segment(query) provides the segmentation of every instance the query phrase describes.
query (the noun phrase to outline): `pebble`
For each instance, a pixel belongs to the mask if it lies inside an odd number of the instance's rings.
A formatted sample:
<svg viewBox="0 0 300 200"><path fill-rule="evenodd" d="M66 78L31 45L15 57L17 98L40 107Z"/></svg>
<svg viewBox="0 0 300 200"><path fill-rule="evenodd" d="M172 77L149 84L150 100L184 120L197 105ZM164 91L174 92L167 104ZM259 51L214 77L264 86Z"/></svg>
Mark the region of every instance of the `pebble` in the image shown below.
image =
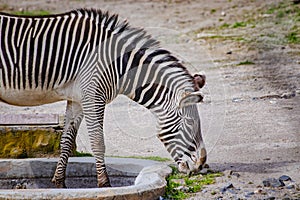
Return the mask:
<svg viewBox="0 0 300 200"><path fill-rule="evenodd" d="M219 190L223 193L226 193L224 192L228 191L228 189L234 188L233 184L232 183L228 183L228 184Z"/></svg>
<svg viewBox="0 0 300 200"><path fill-rule="evenodd" d="M292 199L288 196L286 195L281 199L284 200L290 200Z"/></svg>
<svg viewBox="0 0 300 200"><path fill-rule="evenodd" d="M188 192L189 191L189 187L184 186L180 186L176 188L173 189L178 190L185 192Z"/></svg>
<svg viewBox="0 0 300 200"><path fill-rule="evenodd" d="M288 93L284 93L280 96L282 97L280 98L289 99L296 96L296 93L294 92L286 92Z"/></svg>
<svg viewBox="0 0 300 200"><path fill-rule="evenodd" d="M264 200L275 200L275 197L271 196L271 197L264 198Z"/></svg>
<svg viewBox="0 0 300 200"><path fill-rule="evenodd" d="M291 183L285 187L288 189L295 189L296 188L294 183Z"/></svg>
<svg viewBox="0 0 300 200"><path fill-rule="evenodd" d="M240 174L237 172L231 170L227 170L224 172L225 176L231 178L229 177L234 176L238 178L240 177Z"/></svg>
<svg viewBox="0 0 300 200"><path fill-rule="evenodd" d="M240 98L234 98L233 97L232 102L239 103L237 102L242 102L244 100Z"/></svg>
<svg viewBox="0 0 300 200"><path fill-rule="evenodd" d="M249 192L244 195L246 196L244 197L249 198L255 194L254 192Z"/></svg>
<svg viewBox="0 0 300 200"><path fill-rule="evenodd" d="M279 177L279 180L282 181L291 181L292 180L289 176L285 175L281 175L283 176Z"/></svg>
<svg viewBox="0 0 300 200"><path fill-rule="evenodd" d="M260 189L256 190L253 192L256 194L267 194L264 190Z"/></svg>
<svg viewBox="0 0 300 200"><path fill-rule="evenodd" d="M271 178L267 178L269 179L263 180L263 185L266 187L282 187L286 185L282 182L284 181L280 181L279 179Z"/></svg>

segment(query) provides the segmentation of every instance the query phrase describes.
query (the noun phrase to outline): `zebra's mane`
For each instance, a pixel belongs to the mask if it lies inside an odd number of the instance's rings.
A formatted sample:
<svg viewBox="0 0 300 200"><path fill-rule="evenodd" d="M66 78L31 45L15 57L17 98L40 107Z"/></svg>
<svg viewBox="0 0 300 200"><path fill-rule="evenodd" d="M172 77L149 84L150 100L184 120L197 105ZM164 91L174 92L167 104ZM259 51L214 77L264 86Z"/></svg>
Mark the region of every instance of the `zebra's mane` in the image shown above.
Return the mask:
<svg viewBox="0 0 300 200"><path fill-rule="evenodd" d="M103 11L99 9L92 9L82 8L80 9L76 9L69 12L70 13L78 14L96 20L96 23L101 23L105 25L103 26L109 27L110 25L110 30L119 34L121 34L124 32L128 31L133 32L138 35L139 35L140 40L144 40L147 48L151 48L158 52L159 51L164 51L166 54L165 58L162 60L166 62L171 61L175 63L169 66L172 67L176 67L180 68L185 72L187 77L192 81L193 77L188 71L186 67L182 65L179 59L172 55L172 53L167 50L161 48L160 43L160 42L155 39L142 28L133 27L129 24L127 20L120 20L118 14L111 14L107 11ZM97 19L98 17L100 20L99 22ZM194 87L194 82L193 85Z"/></svg>

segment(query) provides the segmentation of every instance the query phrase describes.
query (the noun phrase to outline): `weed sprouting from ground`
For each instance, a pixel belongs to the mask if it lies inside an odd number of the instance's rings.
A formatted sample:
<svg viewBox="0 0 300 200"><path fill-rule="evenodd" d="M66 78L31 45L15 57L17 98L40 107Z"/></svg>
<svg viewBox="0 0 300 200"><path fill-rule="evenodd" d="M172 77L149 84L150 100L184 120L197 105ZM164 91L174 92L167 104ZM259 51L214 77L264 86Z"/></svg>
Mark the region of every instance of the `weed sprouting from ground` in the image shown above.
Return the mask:
<svg viewBox="0 0 300 200"><path fill-rule="evenodd" d="M242 65L254 65L255 63L251 61L247 60L245 61L243 61L237 64L237 66Z"/></svg>
<svg viewBox="0 0 300 200"><path fill-rule="evenodd" d="M296 32L291 32L286 35L286 40L287 38L288 43L295 44L296 44L300 43L300 39Z"/></svg>
<svg viewBox="0 0 300 200"><path fill-rule="evenodd" d="M44 10L34 10L28 11L30 10L26 11L28 10L24 10L20 11L14 11L10 13L13 14L23 16L40 16L49 15L52 14L48 11Z"/></svg>
<svg viewBox="0 0 300 200"><path fill-rule="evenodd" d="M191 176L185 175L187 174L182 174L178 172L177 168L173 167L172 168L173 170L171 175L167 178L167 183L166 192L164 198L169 199L178 199L178 200L187 198L198 192L202 190L205 185L209 185L215 183L215 177L219 177L224 175L220 172L216 172L210 171L208 173L204 174L199 174Z"/></svg>

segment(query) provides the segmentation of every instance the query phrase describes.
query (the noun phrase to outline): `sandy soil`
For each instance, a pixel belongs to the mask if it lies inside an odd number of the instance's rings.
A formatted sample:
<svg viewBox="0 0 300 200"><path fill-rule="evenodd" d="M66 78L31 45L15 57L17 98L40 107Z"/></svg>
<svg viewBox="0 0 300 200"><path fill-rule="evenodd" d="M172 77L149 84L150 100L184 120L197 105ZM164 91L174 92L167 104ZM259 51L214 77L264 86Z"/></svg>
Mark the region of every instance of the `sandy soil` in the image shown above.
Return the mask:
<svg viewBox="0 0 300 200"><path fill-rule="evenodd" d="M284 35L295 25L299 25L299 21L287 20L286 24L274 23L276 13L265 13L264 10L269 10L278 4L281 0L267 1L260 0L252 1L241 0L223 1L187 1L181 0L161 1L157 0L149 1L81 1L36 0L32 1L0 0L0 7L4 10L49 10L53 13L57 13L80 7L99 8L120 14L122 18L127 18L131 25L144 27L165 46L185 61L188 68L191 72L205 71L207 78L207 84L203 90L205 97L204 103L199 106L201 112L203 135L208 151L208 163L213 170L220 170L226 173L232 171L240 173L240 177L226 176L218 179L216 184L210 186L203 192L196 195L195 199L218 199L245 198L244 193L254 191L262 185L262 181L267 178L276 178L285 174L290 176L296 183L300 184L300 51L299 44L292 44L284 41ZM124 97L119 97L106 110L105 128L107 155L122 156L141 156L158 155L164 157L169 156L163 146L155 137L155 121L148 111L129 101ZM64 103L58 103L37 108L22 108L0 105L0 112L42 112L63 113ZM273 193L269 191L265 194L256 194L247 198L260 199L275 196L281 199L285 194L296 197L300 192L295 190L281 189L275 189ZM83 123L78 140L78 148L82 151L90 151L85 127ZM243 188L236 194L228 193L221 193L219 189L229 182L233 183L236 188ZM249 20L249 24L243 25L239 28L232 28L233 24ZM243 61L251 61L251 63L239 65ZM231 25L223 28L219 28L225 23ZM210 191L217 191L213 196Z"/></svg>

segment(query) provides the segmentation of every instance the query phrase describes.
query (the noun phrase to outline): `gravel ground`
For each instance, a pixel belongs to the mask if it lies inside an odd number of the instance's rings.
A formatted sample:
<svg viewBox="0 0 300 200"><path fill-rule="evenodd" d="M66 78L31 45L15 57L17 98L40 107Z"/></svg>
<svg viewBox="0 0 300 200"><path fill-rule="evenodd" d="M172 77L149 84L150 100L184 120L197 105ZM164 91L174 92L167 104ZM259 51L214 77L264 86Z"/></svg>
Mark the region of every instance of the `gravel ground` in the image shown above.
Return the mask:
<svg viewBox="0 0 300 200"><path fill-rule="evenodd" d="M134 26L142 26L161 42L163 46L168 48L185 61L188 68L191 72L205 71L207 78L207 83L203 90L205 96L204 103L199 106L201 114L203 134L208 152L208 163L211 169L223 171L225 176L218 178L216 184L211 185L190 199L300 199L300 103L300 45L296 42L286 42L289 31L296 30L296 37L300 26L299 21L284 16L287 10L282 11L274 9L282 2L298 10L300 5L292 5L292 2L276 0L272 1L255 0L250 2L245 0L219 1L186 1L182 0L166 1L83 1L33 0L35 1L0 0L0 8L7 10L49 10L54 13L65 11L75 8L84 7L100 8L115 13L119 13L122 18L126 18ZM120 96L106 108L105 131L107 155L120 156L142 156L157 155L163 157L170 157L155 135L155 121L149 112L124 97ZM65 102L31 108L8 107L0 103L0 112L25 113L47 112L64 114ZM85 127L83 122L77 142L79 151L90 151ZM280 186L268 184L269 178L279 179L283 175L289 176L292 180L278 182L285 184ZM280 20L285 20L283 24Z"/></svg>

